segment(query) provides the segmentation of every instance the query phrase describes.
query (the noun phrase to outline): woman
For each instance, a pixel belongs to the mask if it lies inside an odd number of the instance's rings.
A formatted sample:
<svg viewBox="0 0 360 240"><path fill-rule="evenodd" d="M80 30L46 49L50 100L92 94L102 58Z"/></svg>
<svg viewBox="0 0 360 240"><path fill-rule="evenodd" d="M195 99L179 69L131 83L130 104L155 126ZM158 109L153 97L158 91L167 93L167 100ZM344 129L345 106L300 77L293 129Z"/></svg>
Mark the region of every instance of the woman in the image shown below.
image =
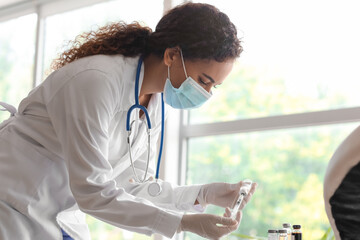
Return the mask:
<svg viewBox="0 0 360 240"><path fill-rule="evenodd" d="M360 150L360 127L358 127L342 142L333 155L328 165L324 181L324 196L326 212L335 235L336 240L346 240L359 239L360 231Z"/></svg>
<svg viewBox="0 0 360 240"><path fill-rule="evenodd" d="M136 23L131 24L117 23L102 28L95 32L83 35L83 39L76 41L71 49L63 53L54 65L55 71L20 103L18 113L2 123L0 133L0 239L90 239L83 212L121 228L149 235L158 233L171 238L176 231L189 231L210 239L217 239L237 229L241 219L241 212L232 220L229 209L233 206L243 182L233 184L217 183L179 187L160 181L161 193L151 195L148 186L154 183L151 179L142 183L137 183L152 174L156 150L152 144L149 158L151 162L148 169L148 143L146 124L138 121L147 117L137 110L130 115L131 131L128 150L126 125L128 109L137 102L147 108L152 126L150 141L154 143L161 133L162 103L162 91L166 103L172 107L185 109L199 106L211 96L211 89L223 82L231 70L234 62L242 50L235 27L226 15L211 5L189 3L170 10L158 23L155 32ZM227 208L223 217L200 213L208 203ZM248 202L256 189L254 183L244 203ZM196 214L184 214L189 211L200 212Z"/></svg>

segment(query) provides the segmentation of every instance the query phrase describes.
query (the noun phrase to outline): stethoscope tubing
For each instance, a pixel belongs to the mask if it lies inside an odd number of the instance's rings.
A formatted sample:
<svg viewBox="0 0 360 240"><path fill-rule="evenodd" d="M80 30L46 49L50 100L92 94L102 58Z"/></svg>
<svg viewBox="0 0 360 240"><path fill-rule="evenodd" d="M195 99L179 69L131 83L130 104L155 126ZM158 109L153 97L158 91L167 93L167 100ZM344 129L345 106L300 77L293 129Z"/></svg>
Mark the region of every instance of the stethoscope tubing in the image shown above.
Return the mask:
<svg viewBox="0 0 360 240"><path fill-rule="evenodd" d="M126 130L129 132L128 137L128 141L129 151L131 163L136 180L139 182L145 182L147 173L149 168L147 167L145 172L144 180L142 181L138 178L135 171L131 154L130 140L129 139L131 132L131 127L130 120L131 114L134 109L139 109L143 111L146 118L147 125L148 139L148 154L147 165L148 166L149 162L150 152L150 143L149 139L150 137L151 123L147 108L139 104L139 81L141 69L143 59L144 58L140 57L137 67L135 83L135 89L134 87L135 92L134 97L135 95L135 104L130 107L127 113ZM160 169L162 152L163 152L163 147L165 123L165 106L163 97L163 93L161 93L161 109L162 113L161 118L161 128L160 145L158 158L157 163L155 179L157 183L159 177L159 173Z"/></svg>
<svg viewBox="0 0 360 240"><path fill-rule="evenodd" d="M155 177L156 181L159 177L159 174L161 159L163 148L164 133L165 123L164 115L165 109L163 97L163 93L161 93L161 107L162 111L161 122L161 130L160 145L159 154L157 164L157 168Z"/></svg>

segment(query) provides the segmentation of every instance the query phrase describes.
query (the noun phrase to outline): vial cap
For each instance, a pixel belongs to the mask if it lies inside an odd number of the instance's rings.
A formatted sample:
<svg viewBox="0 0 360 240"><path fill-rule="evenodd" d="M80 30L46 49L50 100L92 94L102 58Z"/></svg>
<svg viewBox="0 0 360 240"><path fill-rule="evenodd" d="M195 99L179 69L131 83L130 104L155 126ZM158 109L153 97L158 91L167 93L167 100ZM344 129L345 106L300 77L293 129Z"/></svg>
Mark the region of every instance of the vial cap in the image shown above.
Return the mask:
<svg viewBox="0 0 360 240"><path fill-rule="evenodd" d="M283 223L283 227L286 228L290 228L291 226L291 224L289 223Z"/></svg>
<svg viewBox="0 0 360 240"><path fill-rule="evenodd" d="M286 229L282 229L277 231L280 233L287 233L287 230Z"/></svg>
<svg viewBox="0 0 360 240"><path fill-rule="evenodd" d="M301 227L301 225L293 225L293 228L296 229L300 229Z"/></svg>
<svg viewBox="0 0 360 240"><path fill-rule="evenodd" d="M269 228L268 233L277 233L279 231L271 229L270 229Z"/></svg>

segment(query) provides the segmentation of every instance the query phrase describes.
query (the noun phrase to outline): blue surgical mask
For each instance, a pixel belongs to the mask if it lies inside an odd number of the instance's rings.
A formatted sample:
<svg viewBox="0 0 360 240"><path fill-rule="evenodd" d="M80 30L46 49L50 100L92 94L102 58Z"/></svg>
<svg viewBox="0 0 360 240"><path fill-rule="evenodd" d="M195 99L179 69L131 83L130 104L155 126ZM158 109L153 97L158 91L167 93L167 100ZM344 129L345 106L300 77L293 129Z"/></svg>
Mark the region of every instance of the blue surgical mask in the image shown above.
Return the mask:
<svg viewBox="0 0 360 240"><path fill-rule="evenodd" d="M180 50L182 61L183 66L186 78L179 88L175 88L171 83L170 78L170 69L168 66L168 77L165 84L164 91L165 102L174 108L181 109L190 109L199 107L205 103L212 95L212 94L208 92L189 76L187 75L183 58L181 50Z"/></svg>

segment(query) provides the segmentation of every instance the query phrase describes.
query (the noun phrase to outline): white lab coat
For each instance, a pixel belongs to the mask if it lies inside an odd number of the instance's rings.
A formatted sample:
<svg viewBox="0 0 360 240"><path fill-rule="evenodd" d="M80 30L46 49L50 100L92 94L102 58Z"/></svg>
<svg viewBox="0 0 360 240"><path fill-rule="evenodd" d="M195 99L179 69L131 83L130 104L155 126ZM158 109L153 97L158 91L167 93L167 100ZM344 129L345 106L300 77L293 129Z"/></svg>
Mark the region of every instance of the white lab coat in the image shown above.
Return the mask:
<svg viewBox="0 0 360 240"><path fill-rule="evenodd" d="M86 225L84 212L120 228L149 235L158 233L170 238L175 234L184 211L195 211L194 204L200 189L200 185L178 187L162 181L162 193L156 197L149 196L147 192L148 183L142 184L130 183L129 179L133 177L126 142L126 113L130 106L135 103L134 89L138 57L128 58L118 55L113 56L97 55L77 60L52 73L42 84L37 87L20 103L18 112L0 125L0 240L11 239L62 239L60 227L75 239L90 239L89 231ZM156 144L161 126L161 109L160 94L154 94L149 102L148 109L152 125L151 159L149 173L153 175L157 152ZM147 137L144 124L139 124L133 137L132 150L136 168L140 177L144 173L147 157ZM143 83L144 64L141 70L139 86ZM139 115L134 112L132 120Z"/></svg>

